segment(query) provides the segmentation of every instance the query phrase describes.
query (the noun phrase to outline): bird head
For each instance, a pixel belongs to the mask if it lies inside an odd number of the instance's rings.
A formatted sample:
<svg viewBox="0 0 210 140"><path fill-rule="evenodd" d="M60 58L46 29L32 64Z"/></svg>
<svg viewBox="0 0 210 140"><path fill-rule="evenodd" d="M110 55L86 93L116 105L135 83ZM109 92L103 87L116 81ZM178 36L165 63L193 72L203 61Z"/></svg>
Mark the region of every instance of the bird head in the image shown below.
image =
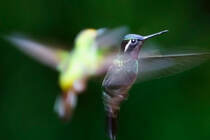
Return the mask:
<svg viewBox="0 0 210 140"><path fill-rule="evenodd" d="M82 31L77 35L75 42L75 49L79 50L80 51L84 50L85 52L87 49L91 49L88 47L92 46L93 43L97 34L97 30L93 29L86 29Z"/></svg>
<svg viewBox="0 0 210 140"><path fill-rule="evenodd" d="M129 34L125 36L121 44L121 53L131 55L131 57L133 57L137 59L139 54L139 52L141 48L146 40L155 36L160 35L164 33L168 32L168 30L166 30L153 34L145 36L143 36L135 34Z"/></svg>

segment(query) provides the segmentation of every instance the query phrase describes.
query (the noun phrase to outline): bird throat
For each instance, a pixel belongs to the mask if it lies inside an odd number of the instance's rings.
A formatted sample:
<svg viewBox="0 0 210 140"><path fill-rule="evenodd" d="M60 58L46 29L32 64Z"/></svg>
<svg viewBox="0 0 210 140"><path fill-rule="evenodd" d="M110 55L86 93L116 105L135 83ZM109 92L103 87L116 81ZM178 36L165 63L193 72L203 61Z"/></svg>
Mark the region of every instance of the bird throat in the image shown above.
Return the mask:
<svg viewBox="0 0 210 140"><path fill-rule="evenodd" d="M132 51L128 52L124 52L124 53L126 56L137 60L139 56L140 51L143 45L143 43L140 44L133 49Z"/></svg>

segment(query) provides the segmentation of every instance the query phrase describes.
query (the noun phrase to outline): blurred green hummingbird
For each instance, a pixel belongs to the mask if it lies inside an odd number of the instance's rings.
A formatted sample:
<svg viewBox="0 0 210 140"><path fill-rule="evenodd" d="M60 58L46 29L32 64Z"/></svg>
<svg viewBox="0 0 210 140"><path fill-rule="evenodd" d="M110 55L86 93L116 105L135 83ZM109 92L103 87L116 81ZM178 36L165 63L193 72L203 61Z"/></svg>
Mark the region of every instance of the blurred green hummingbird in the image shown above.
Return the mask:
<svg viewBox="0 0 210 140"><path fill-rule="evenodd" d="M114 49L110 48L116 46L121 42L123 37L127 31L127 27L121 27L110 30L103 28L98 30L94 29L86 29L80 32L76 38L73 50L71 51L55 48L50 47L37 42L22 35L14 34L9 35L4 37L22 51L31 56L35 59L46 65L51 67L59 72L59 84L63 93L57 97L55 104L55 110L61 118L65 119L65 120L71 117L74 109L76 107L78 94L83 92L85 90L87 81L89 77L103 74L108 66L110 59L115 51L109 51Z"/></svg>
<svg viewBox="0 0 210 140"><path fill-rule="evenodd" d="M165 30L151 35L143 36L135 34L129 34L125 36L121 44L121 48L120 53L113 61L108 70L102 84L103 92L103 99L106 113L107 125L107 131L108 135L111 140L116 140L117 132L117 121L120 108L120 104L127 98L129 90L135 82L138 77L141 82L150 79L168 75L180 72L198 64L199 64L205 60L210 59L210 52L204 53L194 53L172 54L167 54L163 55L158 52L151 51L147 51L141 50L143 45L145 41L155 36L160 35L167 32L167 30Z"/></svg>

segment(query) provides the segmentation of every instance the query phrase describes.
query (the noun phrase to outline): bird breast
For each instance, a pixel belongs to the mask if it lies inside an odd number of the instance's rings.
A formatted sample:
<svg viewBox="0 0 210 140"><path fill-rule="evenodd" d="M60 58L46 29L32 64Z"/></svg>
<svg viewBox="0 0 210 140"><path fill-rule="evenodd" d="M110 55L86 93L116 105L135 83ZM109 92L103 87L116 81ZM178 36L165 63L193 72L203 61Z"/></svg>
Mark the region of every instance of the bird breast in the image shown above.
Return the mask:
<svg viewBox="0 0 210 140"><path fill-rule="evenodd" d="M120 94L125 93L127 92L135 81L137 76L138 70L138 61L134 59L123 56L124 57L120 56L118 58L114 60L112 65L110 67L106 75L102 85L107 92L115 94L120 93Z"/></svg>

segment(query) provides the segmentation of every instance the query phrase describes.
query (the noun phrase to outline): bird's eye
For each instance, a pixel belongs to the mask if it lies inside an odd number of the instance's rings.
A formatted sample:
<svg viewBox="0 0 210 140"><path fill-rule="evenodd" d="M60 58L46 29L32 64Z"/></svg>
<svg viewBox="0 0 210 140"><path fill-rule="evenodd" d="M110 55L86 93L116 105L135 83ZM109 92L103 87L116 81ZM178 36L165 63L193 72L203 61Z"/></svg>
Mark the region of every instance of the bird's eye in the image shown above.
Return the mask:
<svg viewBox="0 0 210 140"><path fill-rule="evenodd" d="M133 39L131 41L132 44L136 44L137 42L137 40Z"/></svg>

